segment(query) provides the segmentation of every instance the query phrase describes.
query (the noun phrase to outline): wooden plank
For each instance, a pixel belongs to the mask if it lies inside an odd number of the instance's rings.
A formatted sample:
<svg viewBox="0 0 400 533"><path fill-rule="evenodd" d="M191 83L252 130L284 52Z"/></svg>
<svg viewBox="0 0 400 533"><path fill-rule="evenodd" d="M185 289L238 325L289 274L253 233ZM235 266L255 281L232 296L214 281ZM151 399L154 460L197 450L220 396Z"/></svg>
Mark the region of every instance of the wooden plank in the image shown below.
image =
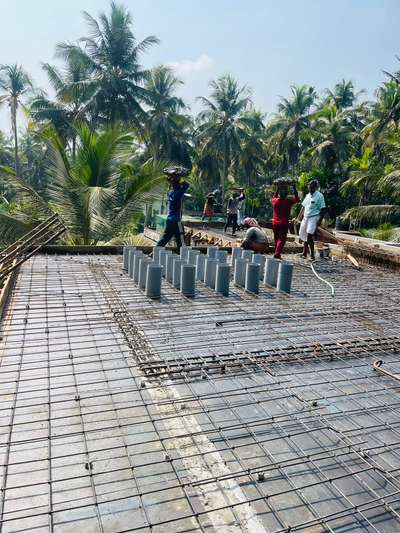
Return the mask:
<svg viewBox="0 0 400 533"><path fill-rule="evenodd" d="M14 283L17 273L18 269L11 272L4 281L0 289L0 320L2 319L4 311L5 310L9 295Z"/></svg>

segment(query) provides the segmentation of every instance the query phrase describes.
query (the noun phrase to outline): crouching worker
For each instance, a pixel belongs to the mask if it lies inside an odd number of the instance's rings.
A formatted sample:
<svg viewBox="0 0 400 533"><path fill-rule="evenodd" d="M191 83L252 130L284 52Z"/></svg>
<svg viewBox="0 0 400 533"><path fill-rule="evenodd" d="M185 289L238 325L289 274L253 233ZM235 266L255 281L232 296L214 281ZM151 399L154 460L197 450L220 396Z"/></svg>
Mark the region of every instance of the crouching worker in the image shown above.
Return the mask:
<svg viewBox="0 0 400 533"><path fill-rule="evenodd" d="M259 225L255 219L248 217L244 219L243 224L246 230L245 237L241 245L241 248L251 250L257 253L266 253L268 250L268 240L266 235Z"/></svg>
<svg viewBox="0 0 400 533"><path fill-rule="evenodd" d="M156 246L163 247L174 237L178 249L181 249L184 233L183 227L181 221L182 202L184 195L189 187L189 183L180 180L189 174L189 170L182 167L171 167L164 169L163 173L166 174L169 185L169 190L167 194L167 203L168 207L166 224L164 232Z"/></svg>
<svg viewBox="0 0 400 533"><path fill-rule="evenodd" d="M322 193L318 191L319 185L317 180L314 179L309 182L308 187L309 191L302 203L302 207L297 219L297 222L301 223L299 233L300 238L303 243L303 253L301 254L303 258L307 258L308 250L312 261L315 260L314 243L314 235L322 220L326 211L326 206L324 197Z"/></svg>
<svg viewBox="0 0 400 533"><path fill-rule="evenodd" d="M277 259L281 259L281 254L286 242L289 225L290 214L292 206L300 201L296 187L294 182L286 178L280 178L274 181L276 188L275 192L272 198L273 214L273 228L275 247L274 257ZM289 192L289 185L291 185L293 192L293 196L288 196Z"/></svg>

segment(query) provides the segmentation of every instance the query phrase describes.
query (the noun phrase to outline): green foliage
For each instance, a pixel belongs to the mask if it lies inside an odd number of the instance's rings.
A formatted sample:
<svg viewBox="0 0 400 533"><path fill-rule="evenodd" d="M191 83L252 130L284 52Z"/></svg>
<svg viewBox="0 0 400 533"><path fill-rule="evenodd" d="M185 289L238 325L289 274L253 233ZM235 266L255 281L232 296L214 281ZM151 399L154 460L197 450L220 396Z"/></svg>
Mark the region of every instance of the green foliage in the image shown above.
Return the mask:
<svg viewBox="0 0 400 533"><path fill-rule="evenodd" d="M179 164L190 168L191 197L185 201L186 208L202 211L205 194L221 186L222 196L233 187L245 187L247 215L263 218L271 217L272 182L285 175L295 179L302 194L306 194L309 180L316 177L327 200L330 220L339 215L374 228L375 235L388 236L393 229L380 224L400 222L400 73L385 73L387 79L377 88L375 101L364 102L351 80L342 80L320 94L310 85L291 86L287 97L281 98L275 114L267 115L253 107L250 89L227 74L211 82L209 97L198 97L203 110L194 117L179 94L182 84L169 66L161 65L149 70L142 66L144 54L160 41L153 36L138 40L130 12L122 5L111 2L109 11L96 17L84 12L87 31L77 42L59 43L56 48L57 65L46 63L42 65L51 87L52 96L33 88L28 74L18 65L0 65L0 104L9 105L12 139L0 133L0 198L1 216L0 241L5 242L54 211L61 214L69 229L67 239L71 242L97 243L115 239L128 242L143 222L143 208L166 191L160 169L168 164ZM28 128L22 135L18 135L17 112L22 107L28 119Z"/></svg>

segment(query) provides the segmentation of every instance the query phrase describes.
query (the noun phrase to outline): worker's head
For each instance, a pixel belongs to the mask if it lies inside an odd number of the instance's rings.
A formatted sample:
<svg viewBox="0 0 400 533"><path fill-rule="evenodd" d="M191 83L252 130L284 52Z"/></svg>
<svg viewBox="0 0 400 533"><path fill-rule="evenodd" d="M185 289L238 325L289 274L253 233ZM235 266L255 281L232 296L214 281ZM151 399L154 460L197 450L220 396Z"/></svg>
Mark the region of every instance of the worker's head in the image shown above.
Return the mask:
<svg viewBox="0 0 400 533"><path fill-rule="evenodd" d="M250 217L246 217L243 222L243 226L244 225L246 229L253 227L261 228L257 221L256 219Z"/></svg>
<svg viewBox="0 0 400 533"><path fill-rule="evenodd" d="M317 191L319 187L319 182L315 179L313 179L309 181L308 185L308 189L311 194L312 194L316 191Z"/></svg>
<svg viewBox="0 0 400 533"><path fill-rule="evenodd" d="M282 178L279 178L274 181L274 185L276 186L276 193L282 198L286 198L288 194L289 186L289 179L284 177L280 177Z"/></svg>
<svg viewBox="0 0 400 533"><path fill-rule="evenodd" d="M175 166L176 167L168 167L163 170L163 172L166 176L167 180L172 187L176 187L179 186L180 181L182 177L187 176L189 172L189 170L183 167L179 167Z"/></svg>

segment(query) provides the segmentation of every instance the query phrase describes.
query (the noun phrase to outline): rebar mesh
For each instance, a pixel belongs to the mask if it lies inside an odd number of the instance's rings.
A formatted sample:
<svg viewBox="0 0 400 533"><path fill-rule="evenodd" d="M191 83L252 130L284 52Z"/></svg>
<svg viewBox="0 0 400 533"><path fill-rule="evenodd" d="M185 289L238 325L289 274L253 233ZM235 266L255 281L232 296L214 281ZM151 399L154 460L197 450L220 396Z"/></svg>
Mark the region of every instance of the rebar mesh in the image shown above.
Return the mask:
<svg viewBox="0 0 400 533"><path fill-rule="evenodd" d="M368 267L359 272L335 261L319 263L316 268L336 286L335 300L316 280L309 269L299 265L295 270L294 289L289 298L264 287L257 298L234 287L227 299L200 285L194 299L185 298L165 282L161 301L149 300L120 269L120 259L108 256L35 256L22 266L3 322L0 379L1 531L143 531L161 532L190 531L372 531L391 532L400 530L400 445L399 382L373 371L372 363L379 357L393 374L400 370L399 276Z"/></svg>

